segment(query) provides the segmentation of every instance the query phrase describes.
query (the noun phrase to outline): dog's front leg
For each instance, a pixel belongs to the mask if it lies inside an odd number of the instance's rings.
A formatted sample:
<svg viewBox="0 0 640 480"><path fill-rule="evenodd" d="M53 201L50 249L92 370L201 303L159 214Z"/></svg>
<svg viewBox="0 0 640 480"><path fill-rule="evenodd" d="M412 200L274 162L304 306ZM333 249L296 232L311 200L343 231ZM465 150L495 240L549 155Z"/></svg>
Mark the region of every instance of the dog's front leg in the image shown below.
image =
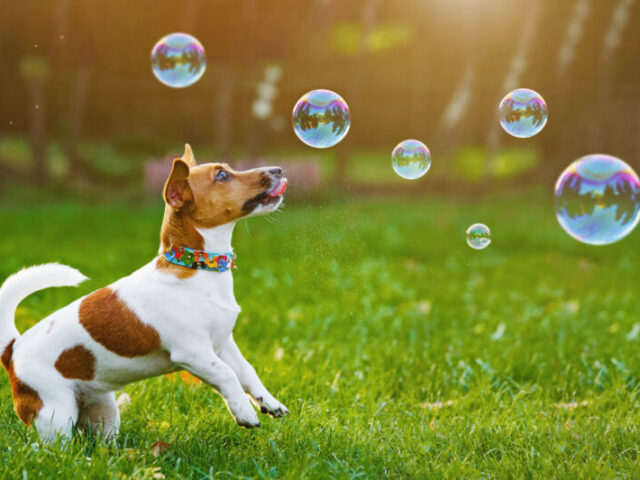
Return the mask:
<svg viewBox="0 0 640 480"><path fill-rule="evenodd" d="M171 358L172 362L215 388L223 398L229 410L239 425L248 428L260 427L260 423L257 415L249 399L245 393L234 371L220 358L214 353L212 345L208 344L197 347L192 347L171 352Z"/></svg>
<svg viewBox="0 0 640 480"><path fill-rule="evenodd" d="M289 414L288 409L273 396L266 388L260 380L255 370L252 366L243 356L231 335L220 350L219 354L223 361L228 364L235 373L240 383L244 389L252 398L262 413L266 413L274 417L279 417Z"/></svg>

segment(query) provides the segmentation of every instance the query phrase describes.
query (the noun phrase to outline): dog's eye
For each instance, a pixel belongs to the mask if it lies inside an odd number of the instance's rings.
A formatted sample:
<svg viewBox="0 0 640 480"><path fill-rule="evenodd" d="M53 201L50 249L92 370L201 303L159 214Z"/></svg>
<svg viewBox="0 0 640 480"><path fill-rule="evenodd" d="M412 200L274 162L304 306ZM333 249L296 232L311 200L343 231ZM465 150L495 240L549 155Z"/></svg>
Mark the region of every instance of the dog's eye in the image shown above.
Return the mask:
<svg viewBox="0 0 640 480"><path fill-rule="evenodd" d="M219 182L227 182L231 177L229 173L223 170L219 170L217 174L216 175L216 181Z"/></svg>

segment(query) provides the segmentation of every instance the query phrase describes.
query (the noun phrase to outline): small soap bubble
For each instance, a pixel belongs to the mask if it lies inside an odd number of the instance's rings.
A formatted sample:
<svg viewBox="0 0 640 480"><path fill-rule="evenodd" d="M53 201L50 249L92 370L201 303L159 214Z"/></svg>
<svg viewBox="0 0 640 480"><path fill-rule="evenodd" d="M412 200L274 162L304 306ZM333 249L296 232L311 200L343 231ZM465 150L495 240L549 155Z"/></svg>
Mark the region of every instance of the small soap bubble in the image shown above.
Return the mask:
<svg viewBox="0 0 640 480"><path fill-rule="evenodd" d="M301 97L295 105L293 111L293 125L294 131L300 140L311 147L320 148L332 147L341 141L347 134L350 128L351 116L348 106L344 99L333 91L322 89L310 91Z"/></svg>
<svg viewBox="0 0 640 480"><path fill-rule="evenodd" d="M470 226L466 231L466 239L467 243L470 247L474 249L479 250L486 248L491 242L491 233L489 228L485 225L481 223L477 223Z"/></svg>
<svg viewBox="0 0 640 480"><path fill-rule="evenodd" d="M395 147L392 153L392 166L395 172L404 179L416 179L422 177L429 169L431 165L431 157L430 152L424 143L413 139L409 139L401 142Z"/></svg>
<svg viewBox="0 0 640 480"><path fill-rule="evenodd" d="M172 88L182 88L190 86L199 80L205 72L206 66L206 56L202 44L194 37L185 33L172 33L157 41L151 52L151 65L153 73L160 82Z"/></svg>
<svg viewBox="0 0 640 480"><path fill-rule="evenodd" d="M558 178L555 187L555 206L557 219L566 232L577 240L592 245L604 245L613 243L627 236L636 226L640 220L640 180L631 167L622 160L613 156L602 154L592 154L580 158L567 167Z"/></svg>
<svg viewBox="0 0 640 480"><path fill-rule="evenodd" d="M505 96L501 102L499 107L500 115L500 123L504 130L511 135L518 138L529 138L539 133L544 127L548 119L548 109L545 101L540 94L532 90L524 88L520 88L512 91Z"/></svg>

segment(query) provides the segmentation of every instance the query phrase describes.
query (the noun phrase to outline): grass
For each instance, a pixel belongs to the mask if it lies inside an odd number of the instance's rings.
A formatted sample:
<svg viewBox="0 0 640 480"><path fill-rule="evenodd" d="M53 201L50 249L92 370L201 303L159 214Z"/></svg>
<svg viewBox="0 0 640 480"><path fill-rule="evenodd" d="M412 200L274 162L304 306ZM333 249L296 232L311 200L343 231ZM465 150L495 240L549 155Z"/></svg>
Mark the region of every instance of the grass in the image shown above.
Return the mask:
<svg viewBox="0 0 640 480"><path fill-rule="evenodd" d="M262 417L262 429L248 431L235 426L218 396L209 388L162 376L125 387L133 402L123 413L122 434L115 448L83 438L66 448L38 446L35 434L20 423L12 411L7 376L0 373L0 478L322 478L466 478L635 477L638 471L640 411L640 304L637 299L640 243L638 232L609 247L589 247L575 242L557 226L548 192L536 190L474 199L362 199L287 208L274 222L255 218L236 228L235 241L239 267L235 275L237 299L243 308L235 329L236 340L271 391L291 409L291 416L277 420ZM102 207L56 204L38 207L0 208L0 278L25 265L55 260L75 266L93 279L78 289L51 289L31 297L19 307L18 324L22 330L77 297L127 274L155 254L162 210L159 205ZM484 251L473 251L464 244L463 230L478 220L492 227L493 244ZM150 448L159 439L171 445L156 458Z"/></svg>

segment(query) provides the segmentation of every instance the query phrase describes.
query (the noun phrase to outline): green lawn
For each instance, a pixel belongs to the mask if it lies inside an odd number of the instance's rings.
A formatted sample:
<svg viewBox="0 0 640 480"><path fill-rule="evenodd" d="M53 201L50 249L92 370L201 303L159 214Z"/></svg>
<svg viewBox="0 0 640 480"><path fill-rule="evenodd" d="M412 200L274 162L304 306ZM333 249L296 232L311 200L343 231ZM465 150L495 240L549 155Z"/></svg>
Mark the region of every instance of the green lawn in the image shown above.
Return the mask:
<svg viewBox="0 0 640 480"><path fill-rule="evenodd" d="M0 373L0 478L152 478L162 473L167 478L467 478L636 477L640 469L640 303L638 299L640 233L609 247L589 247L575 242L556 225L549 191L539 190L471 199L356 199L311 206L293 205L269 219L252 219L236 228L235 243L239 267L235 274L237 298L243 309L235 329L236 340L271 391L289 407L292 415L278 420L262 417L262 428L250 431L237 427L212 389L164 377L127 386L133 404L123 412L122 434L115 448L80 438L65 450L37 445L35 434L20 423L13 412L6 374ZM27 299L18 310L18 323L22 330L73 299L129 273L155 254L162 206L94 207L55 203L37 208L0 208L0 279L25 265L57 260L78 268L93 279L77 289L50 289ZM493 242L485 251L473 251L464 243L464 229L478 220L491 226ZM172 445L156 459L150 449L158 439Z"/></svg>

